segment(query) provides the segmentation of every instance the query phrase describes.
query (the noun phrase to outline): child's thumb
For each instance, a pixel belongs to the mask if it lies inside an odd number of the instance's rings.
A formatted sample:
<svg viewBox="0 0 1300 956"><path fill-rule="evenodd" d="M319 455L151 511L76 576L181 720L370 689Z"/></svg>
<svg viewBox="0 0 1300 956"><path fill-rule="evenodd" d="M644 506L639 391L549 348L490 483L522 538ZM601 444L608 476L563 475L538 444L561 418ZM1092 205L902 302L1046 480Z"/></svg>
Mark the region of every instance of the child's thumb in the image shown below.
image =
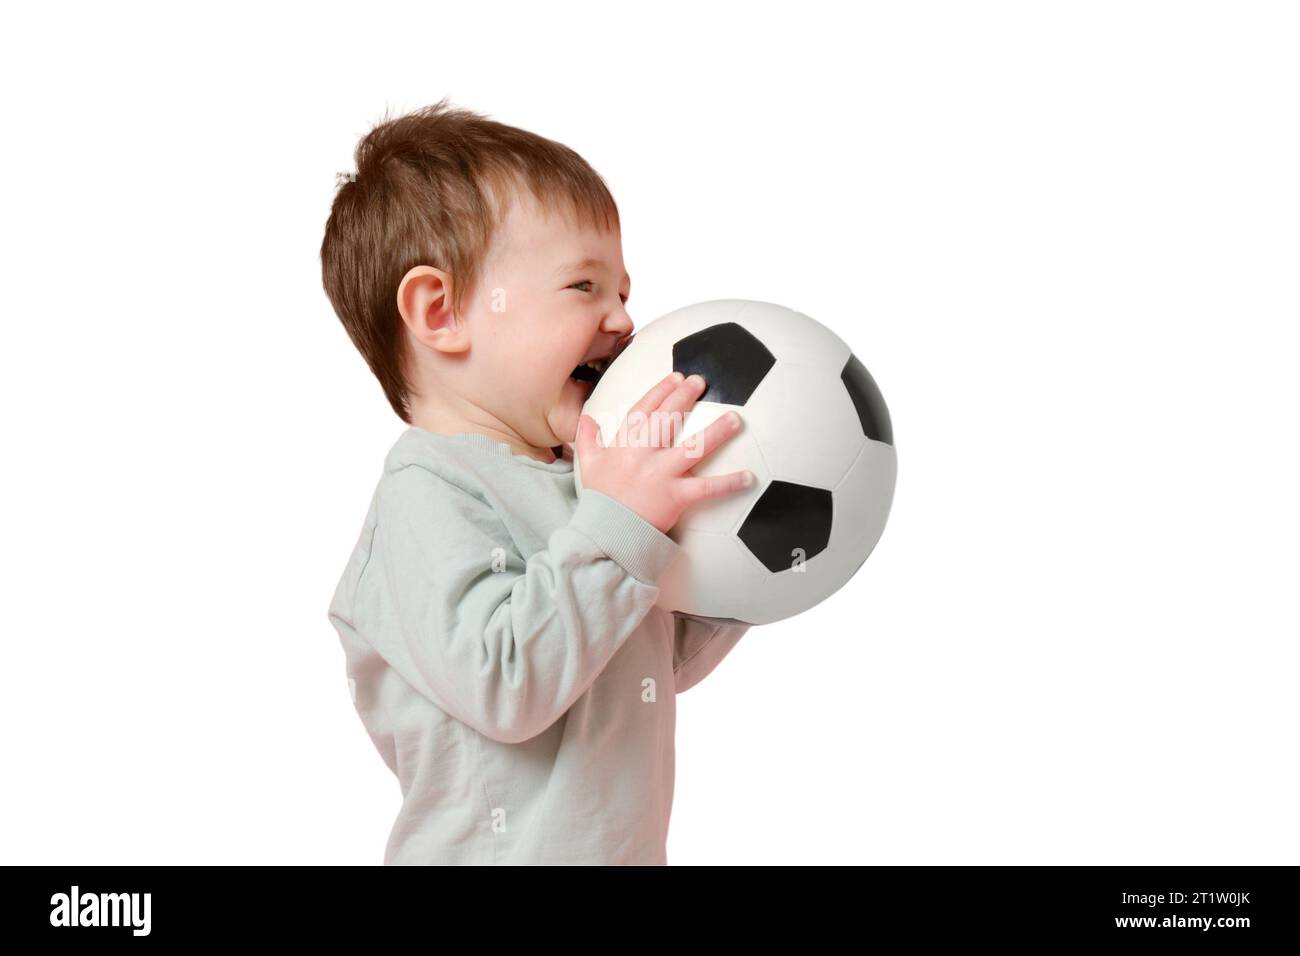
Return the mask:
<svg viewBox="0 0 1300 956"><path fill-rule="evenodd" d="M575 438L575 448L579 454L585 456L594 451L599 442L600 432L598 424L589 414L581 413L579 419L577 431Z"/></svg>

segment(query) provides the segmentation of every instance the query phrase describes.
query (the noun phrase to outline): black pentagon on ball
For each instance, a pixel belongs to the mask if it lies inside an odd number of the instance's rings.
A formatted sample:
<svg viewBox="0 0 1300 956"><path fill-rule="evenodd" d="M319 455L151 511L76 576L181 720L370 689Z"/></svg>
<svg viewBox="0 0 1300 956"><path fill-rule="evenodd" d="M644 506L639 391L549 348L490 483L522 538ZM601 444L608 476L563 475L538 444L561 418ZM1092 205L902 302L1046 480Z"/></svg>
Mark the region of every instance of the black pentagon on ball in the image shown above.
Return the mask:
<svg viewBox="0 0 1300 956"><path fill-rule="evenodd" d="M673 370L685 375L698 374L704 378L706 387L699 400L739 406L743 406L775 363L775 357L752 333L737 323L721 323L689 335L673 345Z"/></svg>
<svg viewBox="0 0 1300 956"><path fill-rule="evenodd" d="M889 413L881 392L865 366L855 356L851 355L841 374L841 378L856 409L864 435L870 439L893 445L892 425Z"/></svg>
<svg viewBox="0 0 1300 956"><path fill-rule="evenodd" d="M775 573L790 569L796 561L795 550L800 548L802 560L809 560L828 546L832 526L833 508L831 491L775 479L767 487L745 519L737 535L764 566Z"/></svg>

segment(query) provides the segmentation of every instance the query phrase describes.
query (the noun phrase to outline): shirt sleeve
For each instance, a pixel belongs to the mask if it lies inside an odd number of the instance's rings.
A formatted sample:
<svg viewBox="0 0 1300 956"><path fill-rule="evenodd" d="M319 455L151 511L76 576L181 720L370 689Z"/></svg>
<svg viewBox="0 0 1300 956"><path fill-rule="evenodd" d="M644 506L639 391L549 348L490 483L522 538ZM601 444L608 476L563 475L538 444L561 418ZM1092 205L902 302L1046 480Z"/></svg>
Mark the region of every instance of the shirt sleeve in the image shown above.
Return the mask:
<svg viewBox="0 0 1300 956"><path fill-rule="evenodd" d="M676 693L683 693L705 678L734 647L749 629L751 624L719 624L702 621L674 612L674 674Z"/></svg>
<svg viewBox="0 0 1300 956"><path fill-rule="evenodd" d="M657 580L681 547L628 507L592 489L583 489L570 522L552 533L547 546L524 560L493 508L477 496L424 468L410 465L386 476L380 491L374 547L381 558L377 585L380 613L386 617L384 657L409 683L443 710L492 739L520 743L548 729L585 692L626 639L636 630L658 598Z"/></svg>

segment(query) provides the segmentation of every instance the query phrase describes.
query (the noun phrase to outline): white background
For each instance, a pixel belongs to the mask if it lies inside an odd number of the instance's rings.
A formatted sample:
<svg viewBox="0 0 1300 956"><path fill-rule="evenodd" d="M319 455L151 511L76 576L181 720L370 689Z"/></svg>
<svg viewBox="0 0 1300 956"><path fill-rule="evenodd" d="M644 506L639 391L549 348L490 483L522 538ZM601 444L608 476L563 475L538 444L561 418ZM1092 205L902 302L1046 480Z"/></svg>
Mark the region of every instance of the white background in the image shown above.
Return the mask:
<svg viewBox="0 0 1300 956"><path fill-rule="evenodd" d="M378 863L401 796L350 704L341 647L325 613L399 422L332 313L320 282L319 245L338 173L373 122L442 98L571 145L604 174L620 206L637 323L691 302L731 296L778 302L820 318L853 346L884 390L901 462L894 509L879 548L849 586L809 613L752 632L703 684L681 697L670 862L1246 864L1300 863L1297 653L1300 176L1296 8L1266 3L644 4L440 4L15 7L0 38L3 120L4 691L0 857L4 863Z"/></svg>

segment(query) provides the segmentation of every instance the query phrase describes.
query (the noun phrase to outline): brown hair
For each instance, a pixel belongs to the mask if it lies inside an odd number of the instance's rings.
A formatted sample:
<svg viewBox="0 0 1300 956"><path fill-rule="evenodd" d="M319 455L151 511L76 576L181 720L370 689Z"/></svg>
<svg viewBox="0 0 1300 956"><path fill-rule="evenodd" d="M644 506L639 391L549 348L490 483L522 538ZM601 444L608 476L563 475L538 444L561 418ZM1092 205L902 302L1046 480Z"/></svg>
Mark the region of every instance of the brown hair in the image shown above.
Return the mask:
<svg viewBox="0 0 1300 956"><path fill-rule="evenodd" d="M603 179L572 149L532 133L490 120L480 114L450 106L444 100L395 119L385 118L361 139L355 150L356 174L340 176L320 251L324 289L345 330L377 378L396 414L410 424L409 385L405 372L403 325L395 295L405 272L418 265L430 265L452 275L452 309L458 313L478 280L494 231L506 213L516 190L525 185L544 209L559 211L597 229L619 228L618 209Z"/></svg>

